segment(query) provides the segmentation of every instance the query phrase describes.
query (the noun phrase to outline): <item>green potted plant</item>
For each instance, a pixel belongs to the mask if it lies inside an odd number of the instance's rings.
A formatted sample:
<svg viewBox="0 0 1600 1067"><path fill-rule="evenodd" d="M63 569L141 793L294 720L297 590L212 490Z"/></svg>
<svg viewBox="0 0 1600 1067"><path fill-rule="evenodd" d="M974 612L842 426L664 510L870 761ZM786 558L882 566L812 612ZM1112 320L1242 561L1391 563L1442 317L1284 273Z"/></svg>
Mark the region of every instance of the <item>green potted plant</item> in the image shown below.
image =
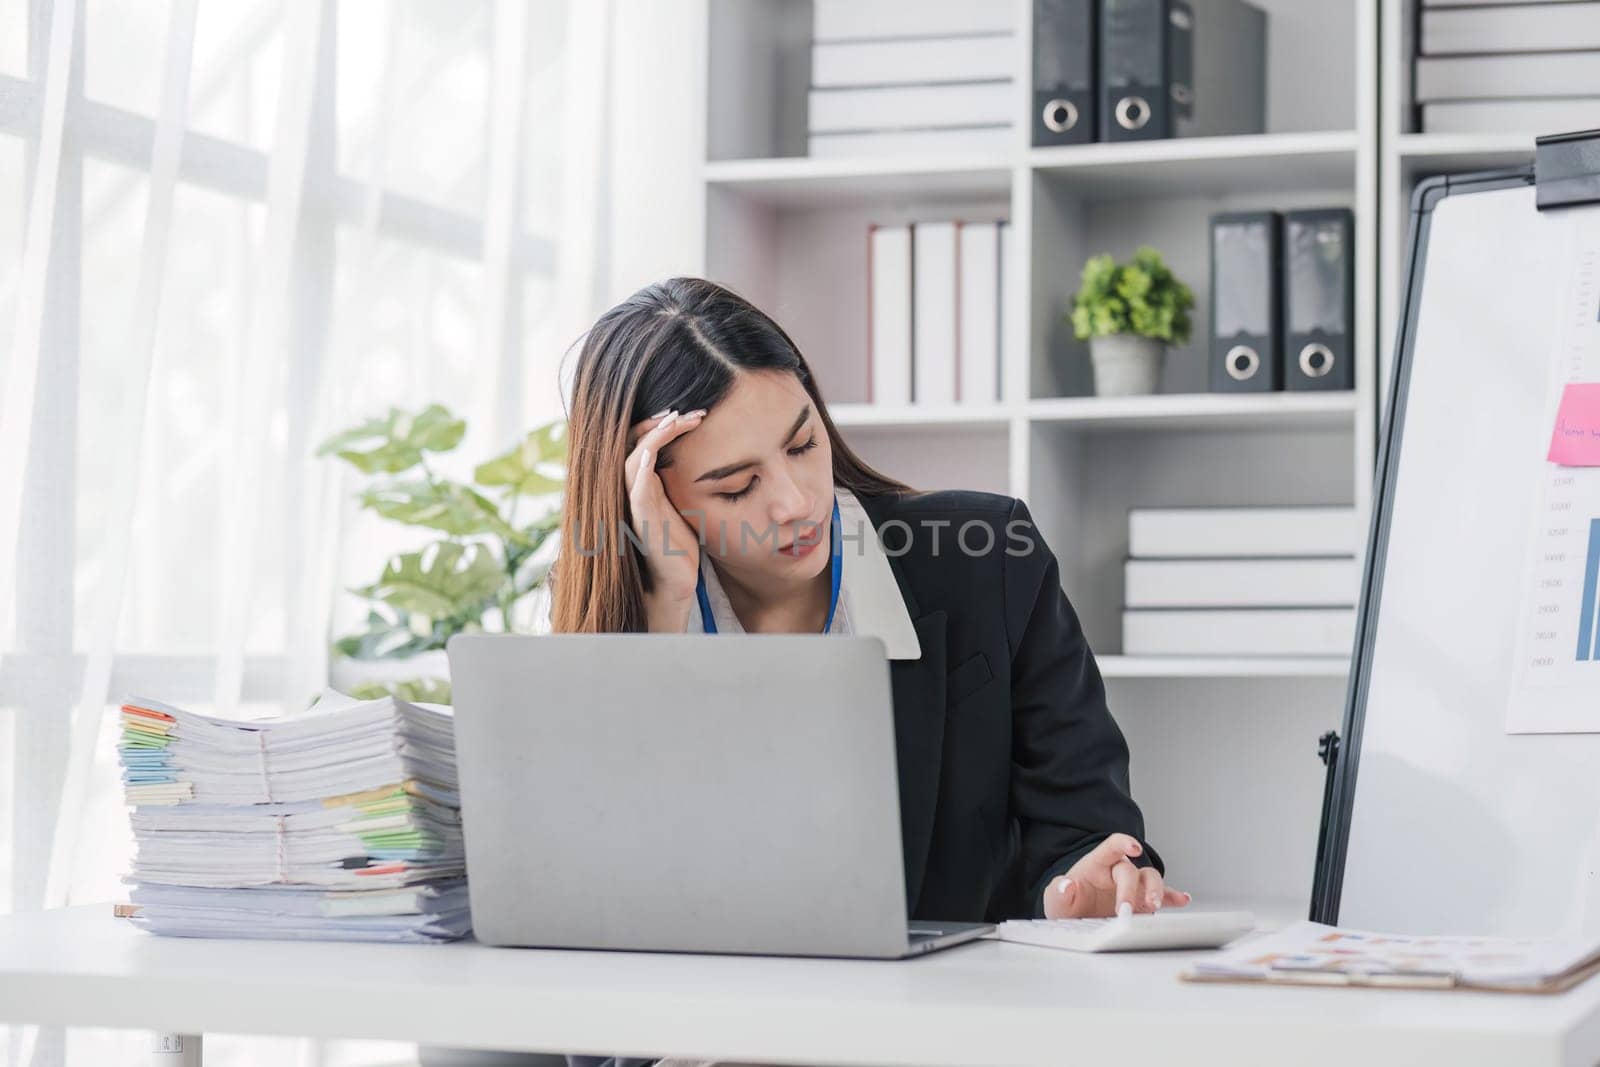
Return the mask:
<svg viewBox="0 0 1600 1067"><path fill-rule="evenodd" d="M1130 261L1119 265L1109 253L1090 258L1082 269L1080 289L1075 296L1070 318L1077 339L1088 340L1097 395L1126 395L1156 393L1168 346L1185 344L1189 339L1194 298L1190 289L1171 272L1156 249L1141 246Z"/></svg>
<svg viewBox="0 0 1600 1067"><path fill-rule="evenodd" d="M416 413L396 409L328 439L317 450L317 456L335 456L375 479L357 493L361 507L393 521L442 534L419 550L401 553L388 560L376 582L349 590L368 602L364 628L334 641L333 685L363 699L388 693L407 699L449 703L448 673L443 652L449 637L466 631L514 632L528 628L526 606L547 575L552 553L542 550L559 525L566 454L565 422L555 421L536 427L510 450L474 467L471 485L438 475L428 457L453 451L465 435L466 424L441 405L431 405Z"/></svg>

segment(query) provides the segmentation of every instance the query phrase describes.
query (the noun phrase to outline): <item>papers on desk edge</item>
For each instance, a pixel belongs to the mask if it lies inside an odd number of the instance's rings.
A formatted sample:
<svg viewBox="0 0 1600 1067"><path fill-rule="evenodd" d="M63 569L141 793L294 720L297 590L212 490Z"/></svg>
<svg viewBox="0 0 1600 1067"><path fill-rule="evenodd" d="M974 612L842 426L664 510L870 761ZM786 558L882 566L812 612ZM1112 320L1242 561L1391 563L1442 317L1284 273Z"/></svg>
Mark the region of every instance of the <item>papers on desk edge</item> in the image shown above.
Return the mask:
<svg viewBox="0 0 1600 1067"><path fill-rule="evenodd" d="M1600 970L1600 943L1595 940L1387 934L1347 929L1306 921L1242 941L1198 962L1180 977L1192 982L1260 982L1278 984L1435 989L1464 989L1508 992L1553 993L1567 990Z"/></svg>

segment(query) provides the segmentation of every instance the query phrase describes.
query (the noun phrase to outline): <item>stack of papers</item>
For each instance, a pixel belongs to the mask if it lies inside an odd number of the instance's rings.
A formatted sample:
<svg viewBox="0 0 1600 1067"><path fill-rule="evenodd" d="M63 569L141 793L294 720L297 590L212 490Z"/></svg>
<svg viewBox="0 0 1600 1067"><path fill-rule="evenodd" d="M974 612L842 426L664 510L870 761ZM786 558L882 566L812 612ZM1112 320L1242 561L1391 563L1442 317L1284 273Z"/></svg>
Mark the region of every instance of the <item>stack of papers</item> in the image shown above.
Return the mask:
<svg viewBox="0 0 1600 1067"><path fill-rule="evenodd" d="M1184 977L1191 980L1283 982L1301 984L1448 988L1455 987L1521 992L1551 992L1565 989L1591 975L1600 961L1600 943L1593 938L1558 939L1386 934L1338 928L1313 922L1299 922L1275 932L1252 938L1201 960Z"/></svg>
<svg viewBox="0 0 1600 1067"><path fill-rule="evenodd" d="M185 936L401 941L429 941L461 937L470 927L450 709L387 698L361 702L330 692L306 713L249 722L202 715L140 698L122 705L119 753L137 846L129 878L137 922L156 933Z"/></svg>

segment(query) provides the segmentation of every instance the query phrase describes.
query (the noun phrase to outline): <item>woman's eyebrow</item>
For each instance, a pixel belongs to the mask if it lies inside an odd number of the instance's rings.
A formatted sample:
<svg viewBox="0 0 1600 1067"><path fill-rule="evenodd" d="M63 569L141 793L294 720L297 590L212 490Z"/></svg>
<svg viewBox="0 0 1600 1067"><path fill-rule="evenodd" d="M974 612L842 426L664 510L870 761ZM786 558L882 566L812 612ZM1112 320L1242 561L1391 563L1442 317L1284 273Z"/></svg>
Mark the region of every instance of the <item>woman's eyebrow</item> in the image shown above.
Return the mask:
<svg viewBox="0 0 1600 1067"><path fill-rule="evenodd" d="M748 459L713 469L699 476L695 481L700 482L720 479L755 465L760 461ZM803 407L794 423L781 440L785 443L796 434L809 418L811 413L811 407L808 403Z"/></svg>

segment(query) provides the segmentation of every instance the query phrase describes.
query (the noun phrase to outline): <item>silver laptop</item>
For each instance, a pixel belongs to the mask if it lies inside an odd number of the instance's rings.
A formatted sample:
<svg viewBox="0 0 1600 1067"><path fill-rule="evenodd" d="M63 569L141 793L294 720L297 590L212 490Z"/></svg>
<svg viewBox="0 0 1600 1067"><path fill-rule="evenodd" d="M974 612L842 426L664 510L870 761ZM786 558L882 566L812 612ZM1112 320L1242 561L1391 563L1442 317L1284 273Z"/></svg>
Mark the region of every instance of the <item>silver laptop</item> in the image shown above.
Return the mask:
<svg viewBox="0 0 1600 1067"><path fill-rule="evenodd" d="M974 939L993 928L982 923L907 924L890 680L884 648L879 638L801 635L459 635L448 642L472 917L477 940L494 945L899 959Z"/></svg>

